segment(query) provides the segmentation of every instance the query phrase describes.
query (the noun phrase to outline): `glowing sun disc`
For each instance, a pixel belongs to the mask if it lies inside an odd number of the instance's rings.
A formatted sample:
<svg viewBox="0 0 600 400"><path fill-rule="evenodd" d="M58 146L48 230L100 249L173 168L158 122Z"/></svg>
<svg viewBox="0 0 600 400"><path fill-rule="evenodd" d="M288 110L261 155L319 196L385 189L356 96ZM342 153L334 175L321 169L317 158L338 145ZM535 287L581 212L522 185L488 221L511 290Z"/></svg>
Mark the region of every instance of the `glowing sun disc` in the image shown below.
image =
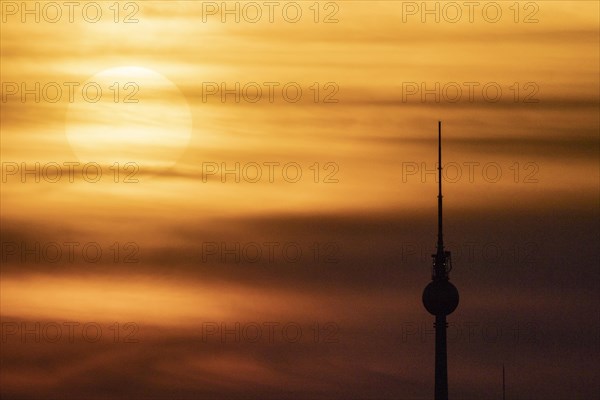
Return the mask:
<svg viewBox="0 0 600 400"><path fill-rule="evenodd" d="M132 162L136 163L141 167L159 168L173 165L181 155L190 142L192 127L192 119L189 106L185 98L177 86L163 75L149 69L132 66L125 66L108 69L96 74L76 89L73 103L69 104L66 119L66 133L69 143L81 162L94 162L104 165Z"/></svg>

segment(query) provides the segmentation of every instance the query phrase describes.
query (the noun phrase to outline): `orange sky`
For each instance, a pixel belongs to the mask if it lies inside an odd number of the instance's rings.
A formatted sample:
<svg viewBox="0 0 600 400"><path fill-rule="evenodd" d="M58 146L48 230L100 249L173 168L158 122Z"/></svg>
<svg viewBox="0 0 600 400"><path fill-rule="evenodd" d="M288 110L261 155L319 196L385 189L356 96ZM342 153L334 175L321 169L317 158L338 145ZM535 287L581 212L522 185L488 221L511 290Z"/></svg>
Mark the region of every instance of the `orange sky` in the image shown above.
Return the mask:
<svg viewBox="0 0 600 400"><path fill-rule="evenodd" d="M449 319L463 328L476 323L474 338L459 337L449 345L450 394L462 399L498 398L500 365L506 364L511 398L592 398L600 389L588 366L597 363L598 253L599 6L595 1L518 2L518 17L513 2L482 2L469 23L467 7L457 23L446 3L427 2L428 7L440 7L440 21L421 13L420 2L358 1L280 3L269 22L267 6L261 6L262 18L253 24L250 2L238 2L240 20L218 8L224 2L168 1L120 2L117 17L109 2L81 2L69 23L66 5L57 23L48 2L39 2L40 21L22 11L22 2L1 1L1 239L2 397L13 398L265 398L430 398L433 381L433 337L411 329L433 323L420 302L421 291L430 278L430 255L435 243L435 176L437 120L443 120L445 179L445 235L457 261L451 277L461 293L461 305ZM300 341L201 341L205 323L234 324L297 323L304 331ZM22 324L70 322L101 324L104 335L100 341L22 342ZM112 343L111 323L135 323L137 343ZM81 11L94 6L103 11L98 23L87 22ZM314 341L314 324L337 329ZM98 85L103 91L98 103L84 100ZM39 84L39 99L21 93ZM303 10L298 22L288 22L294 9ZM496 341L489 338L489 328L504 332ZM502 14L494 24L492 7L500 7Z"/></svg>

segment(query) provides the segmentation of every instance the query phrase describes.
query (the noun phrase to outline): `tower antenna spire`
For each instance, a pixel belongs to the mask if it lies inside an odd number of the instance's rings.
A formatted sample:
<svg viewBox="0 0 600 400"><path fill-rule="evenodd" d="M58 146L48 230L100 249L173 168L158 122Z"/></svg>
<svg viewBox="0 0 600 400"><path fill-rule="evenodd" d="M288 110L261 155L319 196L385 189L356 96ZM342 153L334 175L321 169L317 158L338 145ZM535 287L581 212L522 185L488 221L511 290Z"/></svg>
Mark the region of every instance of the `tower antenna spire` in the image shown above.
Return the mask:
<svg viewBox="0 0 600 400"><path fill-rule="evenodd" d="M441 132L441 128L442 122L438 120L438 238L437 249L438 253L443 254L444 250L443 239L443 221L442 200L443 199L442 192L442 155Z"/></svg>

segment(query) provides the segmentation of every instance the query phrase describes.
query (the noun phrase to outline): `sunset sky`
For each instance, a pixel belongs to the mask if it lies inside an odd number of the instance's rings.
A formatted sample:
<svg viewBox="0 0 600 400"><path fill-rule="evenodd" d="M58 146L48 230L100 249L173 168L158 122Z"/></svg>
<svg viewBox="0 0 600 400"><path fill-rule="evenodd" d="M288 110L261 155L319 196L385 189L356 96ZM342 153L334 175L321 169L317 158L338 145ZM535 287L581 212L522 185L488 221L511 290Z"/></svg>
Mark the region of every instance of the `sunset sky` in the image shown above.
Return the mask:
<svg viewBox="0 0 600 400"><path fill-rule="evenodd" d="M421 293L431 278L431 258L436 242L436 202L437 122L443 121L444 160L444 237L454 259L451 279L460 291L460 306L448 319L448 374L451 399L502 399L502 364L506 369L506 399L592 399L600 394L597 366L600 361L599 254L600 7L597 1L483 1L472 7L461 2L346 1L246 2L161 1L27 2L1 0L0 4L1 252L0 285L0 398L14 399L432 399L434 358L433 318L422 306Z"/></svg>

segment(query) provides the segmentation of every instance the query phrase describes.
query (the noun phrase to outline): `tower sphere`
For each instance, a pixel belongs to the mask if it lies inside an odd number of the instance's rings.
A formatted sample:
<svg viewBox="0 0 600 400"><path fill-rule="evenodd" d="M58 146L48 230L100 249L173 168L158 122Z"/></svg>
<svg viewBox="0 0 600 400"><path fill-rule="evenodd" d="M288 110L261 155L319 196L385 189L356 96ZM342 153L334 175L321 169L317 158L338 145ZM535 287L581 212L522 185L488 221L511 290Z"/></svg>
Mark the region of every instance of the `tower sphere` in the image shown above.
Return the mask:
<svg viewBox="0 0 600 400"><path fill-rule="evenodd" d="M449 315L457 308L459 301L459 296L457 288L453 284L446 280L434 280L427 285L423 292L422 300L425 307L428 312L433 315Z"/></svg>

